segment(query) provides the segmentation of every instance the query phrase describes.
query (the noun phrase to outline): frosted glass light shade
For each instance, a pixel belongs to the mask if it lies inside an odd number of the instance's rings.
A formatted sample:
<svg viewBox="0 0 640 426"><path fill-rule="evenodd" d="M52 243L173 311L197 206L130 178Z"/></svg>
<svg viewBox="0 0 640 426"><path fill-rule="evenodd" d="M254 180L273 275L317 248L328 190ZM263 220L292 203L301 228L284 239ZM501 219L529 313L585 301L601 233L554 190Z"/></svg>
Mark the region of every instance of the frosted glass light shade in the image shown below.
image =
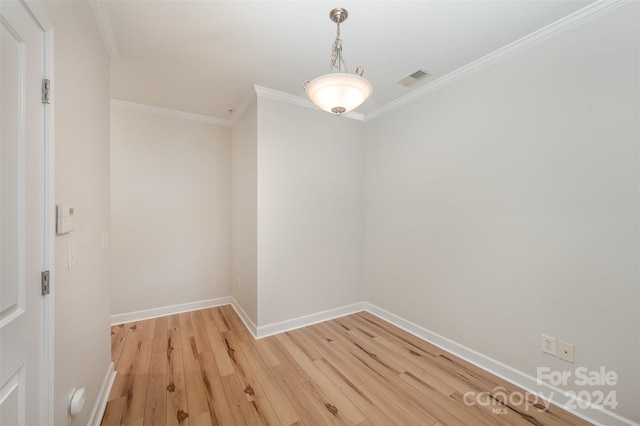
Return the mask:
<svg viewBox="0 0 640 426"><path fill-rule="evenodd" d="M331 113L340 114L351 111L360 105L371 95L373 88L369 81L362 77L354 74L342 73L330 73L316 78L307 84L306 91L307 95L311 101L323 110Z"/></svg>

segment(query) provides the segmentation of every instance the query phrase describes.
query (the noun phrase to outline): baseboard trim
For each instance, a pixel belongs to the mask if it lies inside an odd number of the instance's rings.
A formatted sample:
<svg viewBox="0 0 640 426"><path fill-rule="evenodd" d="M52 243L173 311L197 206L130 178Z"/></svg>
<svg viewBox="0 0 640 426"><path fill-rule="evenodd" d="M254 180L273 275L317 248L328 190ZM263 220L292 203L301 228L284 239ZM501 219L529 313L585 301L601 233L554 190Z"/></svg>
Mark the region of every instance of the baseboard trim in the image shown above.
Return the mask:
<svg viewBox="0 0 640 426"><path fill-rule="evenodd" d="M636 422L621 416L612 411L596 406L585 408L567 408L567 404L575 401L561 389L545 383L538 383L536 378L479 352L465 346L368 302L360 302L258 327L233 296L219 298L111 316L113 325L223 305L231 305L253 337L258 339L293 330L362 311L366 311L480 368L517 386L525 391L537 396L591 423L610 426L614 425L639 426ZM97 402L89 424L93 426L94 415L99 414L97 425L101 419L115 374L112 362L98 400L104 399L104 402Z"/></svg>
<svg viewBox="0 0 640 426"><path fill-rule="evenodd" d="M258 326L256 335L258 339L270 336L276 334L304 327L325 321L352 314L364 310L364 303L360 302L353 304L327 310L283 321L262 326Z"/></svg>
<svg viewBox="0 0 640 426"><path fill-rule="evenodd" d="M113 362L110 362L98 396L93 408L88 424L91 426L100 426L106 407L111 389L115 379L116 373Z"/></svg>
<svg viewBox="0 0 640 426"><path fill-rule="evenodd" d="M537 396L583 419L595 424L612 426L617 425L624 425L637 426L638 424L609 410L595 406L588 408L581 408L571 409L566 407L568 403L575 402L561 389L545 383L538 383L537 379L532 376L438 334L370 303L364 301L363 306L366 311L462 359L521 388L525 391Z"/></svg>
<svg viewBox="0 0 640 426"><path fill-rule="evenodd" d="M158 308L137 311L126 313L111 315L111 325L117 325L130 322L155 318L159 317L202 309L225 305L232 303L233 297L229 296L223 297L167 306Z"/></svg>
<svg viewBox="0 0 640 426"><path fill-rule="evenodd" d="M236 297L231 297L231 301L230 303L233 308L236 312L248 330L255 339L257 339L257 326L253 321L235 298Z"/></svg>

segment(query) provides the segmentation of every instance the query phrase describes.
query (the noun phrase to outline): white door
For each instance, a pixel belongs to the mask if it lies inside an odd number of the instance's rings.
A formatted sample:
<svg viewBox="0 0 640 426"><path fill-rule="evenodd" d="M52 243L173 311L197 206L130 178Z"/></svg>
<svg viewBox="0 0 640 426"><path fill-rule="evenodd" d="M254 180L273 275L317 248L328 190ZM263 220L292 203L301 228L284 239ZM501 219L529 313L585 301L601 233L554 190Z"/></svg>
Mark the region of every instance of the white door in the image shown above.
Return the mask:
<svg viewBox="0 0 640 426"><path fill-rule="evenodd" d="M45 62L44 33L22 2L12 0L0 0L0 49L1 53L0 88L0 190L0 425L37 425L43 421L43 300L40 283L44 262L44 213L45 209L44 156L44 107L41 101L42 82Z"/></svg>

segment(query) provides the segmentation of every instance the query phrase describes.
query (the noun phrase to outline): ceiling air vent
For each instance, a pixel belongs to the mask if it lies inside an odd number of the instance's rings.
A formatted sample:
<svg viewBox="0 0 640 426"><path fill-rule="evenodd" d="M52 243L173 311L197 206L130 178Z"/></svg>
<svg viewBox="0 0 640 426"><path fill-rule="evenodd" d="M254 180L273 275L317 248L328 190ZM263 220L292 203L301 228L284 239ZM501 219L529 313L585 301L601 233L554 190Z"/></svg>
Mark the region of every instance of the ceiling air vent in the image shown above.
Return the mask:
<svg viewBox="0 0 640 426"><path fill-rule="evenodd" d="M431 73L423 69L419 69L404 77L397 81L398 84L405 86L410 86L415 84L421 80L431 75Z"/></svg>

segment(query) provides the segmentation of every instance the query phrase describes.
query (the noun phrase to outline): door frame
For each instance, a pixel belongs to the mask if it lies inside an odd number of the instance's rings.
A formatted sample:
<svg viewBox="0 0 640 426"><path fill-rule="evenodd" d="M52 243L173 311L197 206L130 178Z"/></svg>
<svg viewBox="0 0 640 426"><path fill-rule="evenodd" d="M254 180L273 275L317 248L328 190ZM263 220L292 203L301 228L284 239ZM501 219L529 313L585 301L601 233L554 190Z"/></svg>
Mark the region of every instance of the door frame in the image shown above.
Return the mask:
<svg viewBox="0 0 640 426"><path fill-rule="evenodd" d="M42 104L44 125L43 134L43 216L43 261L42 270L50 270L50 294L42 299L42 313L43 323L41 340L42 346L40 404L41 408L40 423L45 425L54 423L54 378L55 282L55 228L56 224L55 209L55 155L54 132L54 109L55 101L50 104ZM43 77L52 81L51 98L55 100L54 59L54 33L53 26L40 4L37 0L19 0L30 13L43 32L43 39L45 55Z"/></svg>

